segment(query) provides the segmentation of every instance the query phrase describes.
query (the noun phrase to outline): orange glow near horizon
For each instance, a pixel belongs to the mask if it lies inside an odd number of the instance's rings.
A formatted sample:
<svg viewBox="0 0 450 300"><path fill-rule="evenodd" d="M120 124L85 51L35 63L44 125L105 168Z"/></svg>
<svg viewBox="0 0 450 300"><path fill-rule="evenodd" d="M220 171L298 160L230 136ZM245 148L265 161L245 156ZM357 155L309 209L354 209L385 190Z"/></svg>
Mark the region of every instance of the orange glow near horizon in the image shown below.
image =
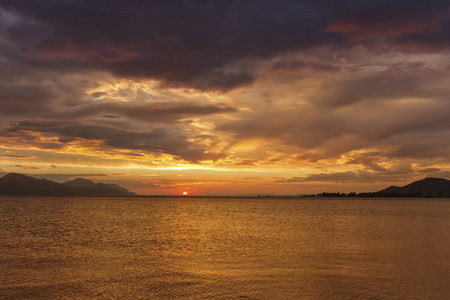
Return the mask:
<svg viewBox="0 0 450 300"><path fill-rule="evenodd" d="M188 192L183 192L182 194L185 196L189 195L188 194Z"/></svg>

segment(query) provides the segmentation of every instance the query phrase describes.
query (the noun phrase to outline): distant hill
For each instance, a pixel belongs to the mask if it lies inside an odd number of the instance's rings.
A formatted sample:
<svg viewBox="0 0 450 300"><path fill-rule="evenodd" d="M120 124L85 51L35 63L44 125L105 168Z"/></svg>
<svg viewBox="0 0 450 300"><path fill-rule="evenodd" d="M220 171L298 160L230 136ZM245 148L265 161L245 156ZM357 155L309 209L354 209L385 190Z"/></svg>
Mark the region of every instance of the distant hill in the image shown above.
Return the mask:
<svg viewBox="0 0 450 300"><path fill-rule="evenodd" d="M432 177L417 181L402 187L391 186L383 190L376 192L376 194L395 195L418 195L436 197L450 197L450 180L443 179L439 178L430 178Z"/></svg>
<svg viewBox="0 0 450 300"><path fill-rule="evenodd" d="M113 184L95 183L89 180L81 178L76 178L76 179L62 183L62 185L68 187L72 190L79 195L88 196L131 196L136 194L127 190L119 185Z"/></svg>
<svg viewBox="0 0 450 300"><path fill-rule="evenodd" d="M42 196L134 196L136 194L127 190L119 185L113 184L96 183L82 178L77 178L71 181L60 183L45 179L38 179L18 173L9 173L0 179L0 195Z"/></svg>

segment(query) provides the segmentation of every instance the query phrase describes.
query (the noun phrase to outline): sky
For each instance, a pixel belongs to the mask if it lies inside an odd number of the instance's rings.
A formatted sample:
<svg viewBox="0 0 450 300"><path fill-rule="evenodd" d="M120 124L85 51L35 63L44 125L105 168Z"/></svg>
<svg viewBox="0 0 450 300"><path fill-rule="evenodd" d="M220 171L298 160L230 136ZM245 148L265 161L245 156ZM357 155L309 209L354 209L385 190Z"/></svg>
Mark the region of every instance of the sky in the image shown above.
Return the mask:
<svg viewBox="0 0 450 300"><path fill-rule="evenodd" d="M450 5L449 1L383 0L346 1L318 0L291 1L285 0L193 1L105 0L0 0L0 175L15 172L62 182L79 176L98 182L117 183L139 194L178 195L186 191L192 195L223 195L273 193L281 195L306 194L325 192L371 192L393 185L402 185L427 177L450 178Z"/></svg>

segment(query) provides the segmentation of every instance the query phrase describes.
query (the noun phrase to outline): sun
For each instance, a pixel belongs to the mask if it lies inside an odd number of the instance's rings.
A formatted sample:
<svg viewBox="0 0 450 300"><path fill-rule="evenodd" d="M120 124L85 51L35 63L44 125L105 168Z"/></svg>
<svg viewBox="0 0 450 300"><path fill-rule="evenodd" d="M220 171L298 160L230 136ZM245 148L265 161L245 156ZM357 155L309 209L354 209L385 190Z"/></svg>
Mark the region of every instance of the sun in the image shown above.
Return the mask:
<svg viewBox="0 0 450 300"><path fill-rule="evenodd" d="M188 192L184 192L182 193L184 196L188 195Z"/></svg>

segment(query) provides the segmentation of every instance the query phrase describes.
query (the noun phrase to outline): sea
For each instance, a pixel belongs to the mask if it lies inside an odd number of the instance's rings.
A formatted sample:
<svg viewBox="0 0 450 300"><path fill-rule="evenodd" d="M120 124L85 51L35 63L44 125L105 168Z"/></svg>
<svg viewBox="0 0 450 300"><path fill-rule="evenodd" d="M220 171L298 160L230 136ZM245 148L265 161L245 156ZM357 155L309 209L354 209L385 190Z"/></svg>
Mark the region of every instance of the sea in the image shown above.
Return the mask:
<svg viewBox="0 0 450 300"><path fill-rule="evenodd" d="M259 198L155 197L74 198L66 197L0 197L0 299L354 299L450 299L450 199L296 198L263 197Z"/></svg>

